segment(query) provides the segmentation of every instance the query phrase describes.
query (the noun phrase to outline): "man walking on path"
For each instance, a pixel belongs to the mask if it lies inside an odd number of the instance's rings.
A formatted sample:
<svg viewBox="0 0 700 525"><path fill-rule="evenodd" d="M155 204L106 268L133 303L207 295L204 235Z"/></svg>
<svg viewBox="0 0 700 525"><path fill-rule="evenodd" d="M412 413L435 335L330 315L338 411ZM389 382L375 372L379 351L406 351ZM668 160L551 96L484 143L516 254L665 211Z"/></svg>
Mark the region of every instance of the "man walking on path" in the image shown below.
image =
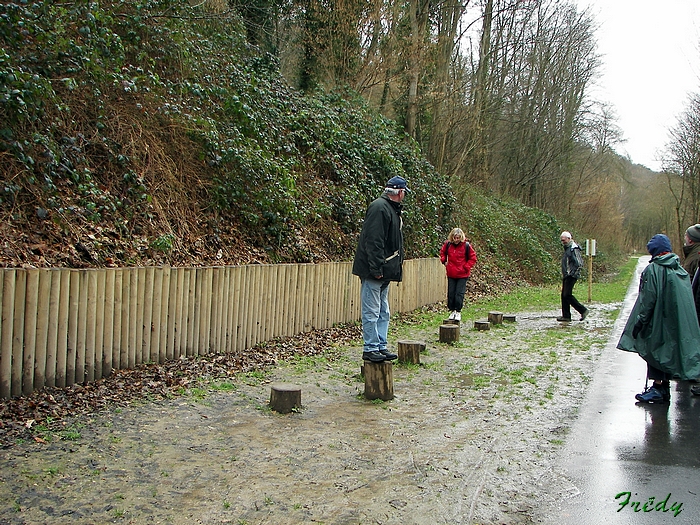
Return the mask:
<svg viewBox="0 0 700 525"><path fill-rule="evenodd" d="M401 209L403 199L409 190L405 179L396 175L388 181L382 195L371 203L367 209L353 264L352 273L359 276L361 280L361 313L364 345L363 350L363 360L378 362L397 359L398 355L387 350L387 339L390 316L388 293L390 281L402 281L402 266L404 258Z"/></svg>
<svg viewBox="0 0 700 525"><path fill-rule="evenodd" d="M569 322L572 320L571 315L571 306L581 315L580 320L582 321L588 316L588 309L581 304L573 295L573 288L577 280L580 276L583 263L580 247L573 241L571 233L564 231L560 237L564 250L561 262L562 274L562 288L561 295L562 315L556 318L558 322Z"/></svg>

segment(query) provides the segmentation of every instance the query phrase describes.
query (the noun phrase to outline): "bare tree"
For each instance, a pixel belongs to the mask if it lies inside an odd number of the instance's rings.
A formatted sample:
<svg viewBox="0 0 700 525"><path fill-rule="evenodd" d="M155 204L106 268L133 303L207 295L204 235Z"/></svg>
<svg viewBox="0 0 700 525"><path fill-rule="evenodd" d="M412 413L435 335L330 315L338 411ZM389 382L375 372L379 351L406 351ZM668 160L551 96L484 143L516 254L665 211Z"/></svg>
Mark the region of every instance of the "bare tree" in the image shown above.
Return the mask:
<svg viewBox="0 0 700 525"><path fill-rule="evenodd" d="M686 224L693 224L700 221L700 94L691 94L687 107L680 117L676 125L670 132L671 140L667 146L664 164L665 171L668 175L669 187L675 201L676 225L681 245L683 241L682 236Z"/></svg>

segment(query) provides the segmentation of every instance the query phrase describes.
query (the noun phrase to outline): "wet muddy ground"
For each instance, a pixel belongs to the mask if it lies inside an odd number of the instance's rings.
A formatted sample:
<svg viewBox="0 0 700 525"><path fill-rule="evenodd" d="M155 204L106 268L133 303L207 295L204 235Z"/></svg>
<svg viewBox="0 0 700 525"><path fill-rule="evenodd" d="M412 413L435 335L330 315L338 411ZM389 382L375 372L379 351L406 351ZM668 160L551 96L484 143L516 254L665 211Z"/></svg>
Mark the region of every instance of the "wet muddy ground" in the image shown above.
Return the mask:
<svg viewBox="0 0 700 525"><path fill-rule="evenodd" d="M439 314L413 324L392 323L390 339L426 342L420 365L393 364L394 399L386 402L364 400L360 343L329 348L323 355L300 357L265 370L238 375L233 381L215 382L170 400L133 402L127 407L77 419L45 442L26 442L0 451L0 524L290 524L537 524L542 510L567 493L568 484L552 469L621 305L593 305L586 322L556 323L557 311L517 313L516 320L485 331L473 331L473 319L462 322L460 342L449 344L438 343ZM302 389L302 409L285 416L268 409L271 383L292 382Z"/></svg>

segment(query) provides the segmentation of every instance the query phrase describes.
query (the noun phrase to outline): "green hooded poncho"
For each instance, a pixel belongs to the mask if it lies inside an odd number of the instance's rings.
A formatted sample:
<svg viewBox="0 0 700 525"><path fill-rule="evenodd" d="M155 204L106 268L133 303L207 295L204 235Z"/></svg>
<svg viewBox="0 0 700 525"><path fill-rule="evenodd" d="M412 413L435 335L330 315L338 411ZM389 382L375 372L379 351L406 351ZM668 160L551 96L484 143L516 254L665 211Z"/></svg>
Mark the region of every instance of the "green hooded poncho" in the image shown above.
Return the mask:
<svg viewBox="0 0 700 525"><path fill-rule="evenodd" d="M641 274L638 297L617 346L618 349L638 353L648 364L681 380L700 379L700 327L698 323L689 275L683 268L677 255L673 253L667 253L652 258L649 264ZM638 322L642 328L635 339L632 335L634 327Z"/></svg>

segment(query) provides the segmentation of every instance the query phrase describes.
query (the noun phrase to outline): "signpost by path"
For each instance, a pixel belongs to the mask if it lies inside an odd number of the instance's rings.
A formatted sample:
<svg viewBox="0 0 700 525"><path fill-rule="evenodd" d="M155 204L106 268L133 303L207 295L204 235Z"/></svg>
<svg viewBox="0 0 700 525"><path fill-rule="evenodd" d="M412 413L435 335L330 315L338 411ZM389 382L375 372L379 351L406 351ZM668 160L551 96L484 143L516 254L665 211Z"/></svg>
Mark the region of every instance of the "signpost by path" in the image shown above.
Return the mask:
<svg viewBox="0 0 700 525"><path fill-rule="evenodd" d="M593 267L592 262L593 258L596 254L596 239L586 239L585 248L585 254L587 258L588 264L588 302L590 303L592 299L592 271Z"/></svg>

